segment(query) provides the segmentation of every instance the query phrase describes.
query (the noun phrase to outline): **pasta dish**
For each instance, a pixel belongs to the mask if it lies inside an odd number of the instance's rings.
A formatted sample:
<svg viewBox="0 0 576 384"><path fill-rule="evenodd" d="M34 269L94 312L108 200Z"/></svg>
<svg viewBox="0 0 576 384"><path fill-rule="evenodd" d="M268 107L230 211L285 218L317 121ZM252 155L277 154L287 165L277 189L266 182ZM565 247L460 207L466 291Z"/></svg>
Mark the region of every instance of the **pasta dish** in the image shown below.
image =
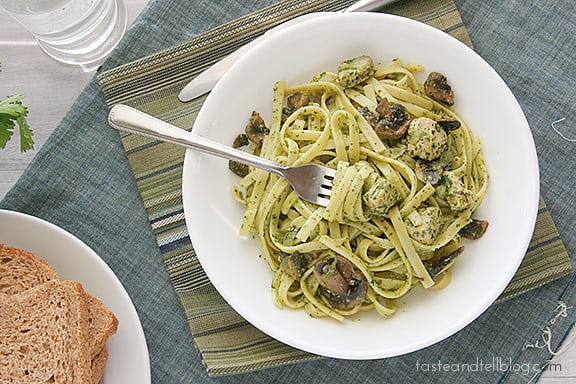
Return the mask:
<svg viewBox="0 0 576 384"><path fill-rule="evenodd" d="M340 321L363 310L374 310L386 317L393 315L397 308L397 300L414 288L437 289L446 286L450 280L451 267L464 250L463 239L478 239L488 226L488 221L472 218L486 194L488 178L479 140L454 110L454 94L445 75L432 71L423 82L418 82L415 73L425 71L421 65L407 65L396 59L382 65L375 65L371 57L363 55L339 63L337 71L320 73L304 84L292 85L279 81L275 83L271 119L267 124L258 112L252 112L245 134L240 135L234 143L235 147L247 146L255 154L285 165L321 164L336 170L329 205L320 207L300 199L285 179L261 170L230 162L230 168L242 178L233 188L234 197L246 208L239 234L258 238L262 254L274 274L271 284L274 303L281 308L303 309L314 318L328 316Z"/></svg>

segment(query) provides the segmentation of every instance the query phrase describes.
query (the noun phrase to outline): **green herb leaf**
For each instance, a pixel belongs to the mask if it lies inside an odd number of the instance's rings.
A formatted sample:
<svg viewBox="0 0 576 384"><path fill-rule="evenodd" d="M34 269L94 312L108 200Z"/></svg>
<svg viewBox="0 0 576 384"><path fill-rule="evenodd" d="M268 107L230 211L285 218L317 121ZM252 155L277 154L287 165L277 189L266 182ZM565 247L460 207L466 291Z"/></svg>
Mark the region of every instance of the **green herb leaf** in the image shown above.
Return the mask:
<svg viewBox="0 0 576 384"><path fill-rule="evenodd" d="M28 113L28 109L23 105L21 101L24 97L22 94L8 97L4 100L0 100L0 149L4 149L7 143L9 142L13 135L15 126L18 125L20 137L20 147L22 153L33 148L34 144L33 138L33 132L27 122L26 117Z"/></svg>

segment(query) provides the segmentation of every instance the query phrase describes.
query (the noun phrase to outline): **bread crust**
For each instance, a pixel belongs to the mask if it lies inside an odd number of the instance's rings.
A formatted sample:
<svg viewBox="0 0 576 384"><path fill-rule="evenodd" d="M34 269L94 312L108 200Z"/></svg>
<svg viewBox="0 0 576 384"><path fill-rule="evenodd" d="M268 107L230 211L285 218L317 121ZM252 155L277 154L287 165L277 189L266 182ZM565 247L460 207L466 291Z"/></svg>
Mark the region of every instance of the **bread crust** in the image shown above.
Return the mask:
<svg viewBox="0 0 576 384"><path fill-rule="evenodd" d="M93 359L98 355L105 346L108 339L117 332L119 323L114 313L98 298L87 293L86 298L89 309L89 336L91 355Z"/></svg>
<svg viewBox="0 0 576 384"><path fill-rule="evenodd" d="M46 261L27 251L18 248L8 247L0 244L0 293L9 294L15 294L20 293L30 288L52 280L59 280L58 275L54 272Z"/></svg>
<svg viewBox="0 0 576 384"><path fill-rule="evenodd" d="M103 377L105 370L106 364L108 357L108 351L105 345L97 354L92 360L91 364L92 374L92 384L98 384Z"/></svg>

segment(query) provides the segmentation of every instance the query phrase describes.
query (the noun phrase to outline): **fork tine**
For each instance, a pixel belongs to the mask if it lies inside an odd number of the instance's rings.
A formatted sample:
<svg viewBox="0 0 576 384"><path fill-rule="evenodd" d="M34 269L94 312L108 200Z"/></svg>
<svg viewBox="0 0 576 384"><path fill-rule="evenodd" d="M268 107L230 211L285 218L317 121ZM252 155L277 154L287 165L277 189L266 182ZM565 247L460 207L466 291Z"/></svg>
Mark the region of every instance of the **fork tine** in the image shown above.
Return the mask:
<svg viewBox="0 0 576 384"><path fill-rule="evenodd" d="M330 201L330 198L328 197L324 197L319 195L315 200L314 203L323 207L327 207Z"/></svg>
<svg viewBox="0 0 576 384"><path fill-rule="evenodd" d="M333 185L333 181L335 177L336 171L333 169L327 167L323 167L322 171L323 173L322 178L319 183L318 188L317 195L315 199L315 203L325 207L329 204L332 192Z"/></svg>
<svg viewBox="0 0 576 384"><path fill-rule="evenodd" d="M320 185L320 189L318 195L321 197L329 199L331 196L333 184L333 181L335 177L335 170L328 168L324 169L325 173L323 179Z"/></svg>
<svg viewBox="0 0 576 384"><path fill-rule="evenodd" d="M292 168L288 167L283 170L283 174L290 183L292 187L302 199L318 205L326 207L329 203L332 192L333 180L336 174L336 170L317 164L308 164Z"/></svg>
<svg viewBox="0 0 576 384"><path fill-rule="evenodd" d="M324 166L325 176L325 177L331 179L329 180L333 180L334 179L336 174L336 170L331 168L325 167Z"/></svg>

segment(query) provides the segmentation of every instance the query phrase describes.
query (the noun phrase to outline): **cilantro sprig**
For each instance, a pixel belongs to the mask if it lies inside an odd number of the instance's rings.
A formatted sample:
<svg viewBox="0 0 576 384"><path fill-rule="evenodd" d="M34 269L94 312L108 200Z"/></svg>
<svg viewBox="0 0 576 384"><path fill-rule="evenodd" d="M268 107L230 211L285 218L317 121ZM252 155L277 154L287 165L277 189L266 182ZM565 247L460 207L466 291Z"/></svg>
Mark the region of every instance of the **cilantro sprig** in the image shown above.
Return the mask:
<svg viewBox="0 0 576 384"><path fill-rule="evenodd" d="M22 153L34 148L33 133L26 119L28 112L27 107L23 105L21 101L25 96L21 95L9 96L4 100L0 100L0 149L4 149L6 145L13 136L16 125L18 126L20 141L20 149Z"/></svg>

